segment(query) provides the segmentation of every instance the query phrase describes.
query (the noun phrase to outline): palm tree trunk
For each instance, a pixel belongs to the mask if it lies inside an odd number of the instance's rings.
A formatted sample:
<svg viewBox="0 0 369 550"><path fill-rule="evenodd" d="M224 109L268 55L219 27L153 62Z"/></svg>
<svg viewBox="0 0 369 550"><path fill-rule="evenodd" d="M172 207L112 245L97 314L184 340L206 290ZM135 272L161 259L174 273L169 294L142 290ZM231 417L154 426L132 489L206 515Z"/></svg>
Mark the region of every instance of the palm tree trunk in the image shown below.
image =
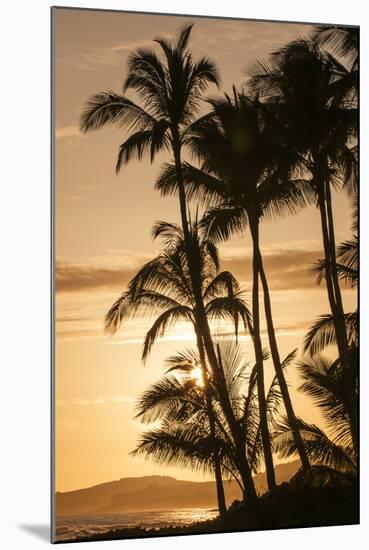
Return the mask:
<svg viewBox="0 0 369 550"><path fill-rule="evenodd" d="M173 130L173 153L175 162L176 176L178 185L179 199L181 220L185 243L188 247L190 237L189 230L187 212L187 204L183 176L181 160L181 147L179 137L177 132Z"/></svg>
<svg viewBox="0 0 369 550"><path fill-rule="evenodd" d="M300 432L297 426L297 420L293 408L282 366L280 359L272 315L271 300L266 276L260 251L258 250L259 255L260 275L263 289L264 299L264 304L268 336L272 358L282 397L287 416L288 422L291 428L295 444L298 451L303 469L307 472L310 468L310 464Z"/></svg>
<svg viewBox="0 0 369 550"><path fill-rule="evenodd" d="M257 502L257 496L250 467L247 460L242 430L235 417L229 397L225 381L224 374L218 363L203 302L201 289L196 281L196 277L198 277L193 266L193 259L191 255L190 244L190 236L187 213L187 204L184 185L181 161L181 149L178 132L173 129L173 153L175 162L176 174L179 192L179 196L181 219L186 249L187 262L191 279L197 311L199 316L198 323L206 352L213 374L217 381L220 400L223 411L234 440L238 455L238 463L240 476L245 487L248 501L253 504Z"/></svg>
<svg viewBox="0 0 369 550"><path fill-rule="evenodd" d="M332 253L328 223L327 205L326 203L324 189L320 189L318 193L318 203L320 212L325 262L325 273L327 292L334 323L336 335L337 344L339 355L343 360L347 355L347 342L345 322L340 312L336 301L336 297L332 273L333 262Z"/></svg>
<svg viewBox="0 0 369 550"><path fill-rule="evenodd" d="M222 478L221 463L218 450L216 447L215 430L215 422L212 416L212 408L211 399L207 397L208 405L207 403L208 410L210 430L210 436L214 443L213 459L214 461L214 468L216 484L217 498L218 505L219 515L221 519L225 519L227 510L225 498L224 487Z"/></svg>
<svg viewBox="0 0 369 550"><path fill-rule="evenodd" d="M246 456L245 441L242 429L235 416L232 406L227 388L224 372L220 355L216 357L214 346L211 335L210 329L203 304L201 299L200 308L200 319L199 326L201 326L201 331L207 356L210 364L219 395L221 406L232 436L234 442L237 459L238 468L245 490L244 499L254 505L257 500L257 496L250 466Z"/></svg>
<svg viewBox="0 0 369 550"><path fill-rule="evenodd" d="M348 345L345 320L341 295L336 267L336 250L332 207L331 200L331 194L329 185L329 181L326 181L325 186L318 191L318 203L320 212L322 231L325 260L325 274L327 290L335 329L338 352L343 366L347 366L348 354ZM357 420L350 415L350 428L355 455L357 452Z"/></svg>
<svg viewBox="0 0 369 550"><path fill-rule="evenodd" d="M196 326L195 328L197 343L204 384L204 390L206 402L206 406L210 429L210 436L213 447L213 454L214 470L216 483L217 499L220 518L223 519L226 515L226 504L221 468L221 463L216 443L215 421L209 388L209 384L207 376L206 363L202 339Z"/></svg>
<svg viewBox="0 0 369 550"><path fill-rule="evenodd" d="M339 327L340 336L342 341L341 345L343 349L343 361L347 356L348 346L344 312L341 291L339 284L337 271L336 248L334 225L333 216L331 193L330 185L329 181L326 181L326 206L328 222L331 268L331 274L337 311L337 320Z"/></svg>
<svg viewBox="0 0 369 550"><path fill-rule="evenodd" d="M264 377L263 353L260 332L259 290L260 255L258 253L259 229L258 220L253 214L249 215L250 228L253 244L253 277L252 300L253 328L255 356L255 360L257 367L257 383L260 423L261 434L263 447L265 464L267 477L268 489L274 490L276 483L271 445L267 416L267 408L265 394Z"/></svg>
<svg viewBox="0 0 369 550"><path fill-rule="evenodd" d="M326 209L327 213L331 263L331 274L333 287L335 295L335 299L337 315L337 324L338 332L336 328L337 340L341 339L339 351L341 362L344 367L350 368L349 349L346 329L345 316L342 299L337 270L335 231L334 226L332 203L330 183L327 180L325 184L326 200ZM354 407L353 413L350 417L350 429L354 453L357 457L357 417L356 410ZM338 333L341 335L338 339Z"/></svg>
<svg viewBox="0 0 369 550"><path fill-rule="evenodd" d="M220 351L218 345L218 357L217 362L218 366L218 378L220 375L222 383L218 387L218 391L223 394L223 400L226 406L222 408L231 431L235 446L237 457L239 473L243 483L244 491L243 498L252 505L257 504L257 496L250 466L246 456L245 439L240 425L235 418L227 389L226 384ZM225 394L223 389L223 388L225 388ZM228 421L229 418L231 422Z"/></svg>

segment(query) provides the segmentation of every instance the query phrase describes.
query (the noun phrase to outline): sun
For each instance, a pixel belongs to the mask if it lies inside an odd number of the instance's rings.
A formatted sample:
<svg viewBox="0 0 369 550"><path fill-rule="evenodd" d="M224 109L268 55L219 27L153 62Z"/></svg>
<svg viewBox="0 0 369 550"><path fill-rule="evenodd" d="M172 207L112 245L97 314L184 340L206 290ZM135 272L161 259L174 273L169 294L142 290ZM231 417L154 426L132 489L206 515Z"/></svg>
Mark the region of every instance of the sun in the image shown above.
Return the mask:
<svg viewBox="0 0 369 550"><path fill-rule="evenodd" d="M204 382L202 373L202 369L199 367L195 367L191 370L190 374L190 378L195 381L194 382L196 386L202 387L204 386Z"/></svg>

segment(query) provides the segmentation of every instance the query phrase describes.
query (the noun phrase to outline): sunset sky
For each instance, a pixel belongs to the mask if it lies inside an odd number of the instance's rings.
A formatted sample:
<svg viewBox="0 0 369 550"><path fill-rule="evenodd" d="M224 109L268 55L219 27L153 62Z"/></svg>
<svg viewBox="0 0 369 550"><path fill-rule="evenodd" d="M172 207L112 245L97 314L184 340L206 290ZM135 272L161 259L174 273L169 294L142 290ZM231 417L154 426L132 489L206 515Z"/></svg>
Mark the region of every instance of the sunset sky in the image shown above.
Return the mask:
<svg viewBox="0 0 369 550"><path fill-rule="evenodd" d="M124 130L112 126L83 136L78 132L79 118L85 101L94 93L107 89L121 92L129 52L137 46L149 46L154 37L174 35L184 23L195 22L190 43L194 55L209 55L217 61L222 79L221 91L230 91L233 83L238 85L245 80L245 72L257 58L262 58L291 39L306 36L312 29L310 25L132 14L127 13L56 9L54 13L56 134L55 138L56 258L56 490L67 491L123 477L154 474L165 474L184 479L200 479L199 474L173 467L163 468L148 461L128 456L144 426L134 419L134 402L143 390L162 375L164 359L174 351L194 346L194 340L190 327L181 326L154 346L152 355L144 367L141 362L141 343L149 323L138 319L127 322L114 337L103 334L103 319L107 310L142 263L153 257L160 244L151 241L150 230L156 220L179 221L177 198L163 199L152 189L161 163L169 158L163 155L151 166L148 159L131 163L116 177L115 166L118 146L126 137ZM300 345L307 328L315 317L329 310L324 286L318 287L309 266L322 255L320 221L317 209L310 207L296 217L265 223L261 230L261 241L270 288L278 340L282 357ZM247 298L251 302L250 240L247 235L220 246L222 268L231 270L246 288ZM334 198L337 243L349 237L351 222L349 203L342 193ZM300 393L292 392L296 413L308 421L321 422L317 412ZM354 309L356 300L355 292L346 290L343 294L347 311ZM289 384L296 387L298 382L293 364L287 372ZM247 337L243 343L252 363L252 350ZM266 362L267 382L272 377L272 365ZM215 88L209 88L208 96L220 94Z"/></svg>

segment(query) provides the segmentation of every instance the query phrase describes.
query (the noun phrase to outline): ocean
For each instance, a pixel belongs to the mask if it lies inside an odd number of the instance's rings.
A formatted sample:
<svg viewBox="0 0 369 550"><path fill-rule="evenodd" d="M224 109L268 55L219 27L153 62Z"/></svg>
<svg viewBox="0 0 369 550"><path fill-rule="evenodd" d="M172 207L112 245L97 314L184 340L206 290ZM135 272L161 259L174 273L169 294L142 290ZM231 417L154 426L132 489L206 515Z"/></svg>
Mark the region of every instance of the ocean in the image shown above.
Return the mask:
<svg viewBox="0 0 369 550"><path fill-rule="evenodd" d="M215 518L218 514L217 510L200 508L195 508L166 511L130 512L94 515L84 515L61 517L57 517L56 522L56 541L63 541L71 540L77 536L88 536L109 531L115 529L137 527L148 529L172 526L181 526Z"/></svg>

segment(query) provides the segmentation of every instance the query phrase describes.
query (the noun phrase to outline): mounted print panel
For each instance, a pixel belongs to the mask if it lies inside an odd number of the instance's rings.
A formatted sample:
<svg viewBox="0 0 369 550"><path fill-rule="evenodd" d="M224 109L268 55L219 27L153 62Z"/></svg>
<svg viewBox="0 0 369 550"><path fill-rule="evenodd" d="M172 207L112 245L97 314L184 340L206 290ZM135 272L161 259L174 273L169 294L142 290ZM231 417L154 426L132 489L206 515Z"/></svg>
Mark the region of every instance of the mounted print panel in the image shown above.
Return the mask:
<svg viewBox="0 0 369 550"><path fill-rule="evenodd" d="M358 523L358 328L357 305L358 269L358 27L63 8L52 8L54 252L55 262L53 399L53 543L352 524Z"/></svg>

